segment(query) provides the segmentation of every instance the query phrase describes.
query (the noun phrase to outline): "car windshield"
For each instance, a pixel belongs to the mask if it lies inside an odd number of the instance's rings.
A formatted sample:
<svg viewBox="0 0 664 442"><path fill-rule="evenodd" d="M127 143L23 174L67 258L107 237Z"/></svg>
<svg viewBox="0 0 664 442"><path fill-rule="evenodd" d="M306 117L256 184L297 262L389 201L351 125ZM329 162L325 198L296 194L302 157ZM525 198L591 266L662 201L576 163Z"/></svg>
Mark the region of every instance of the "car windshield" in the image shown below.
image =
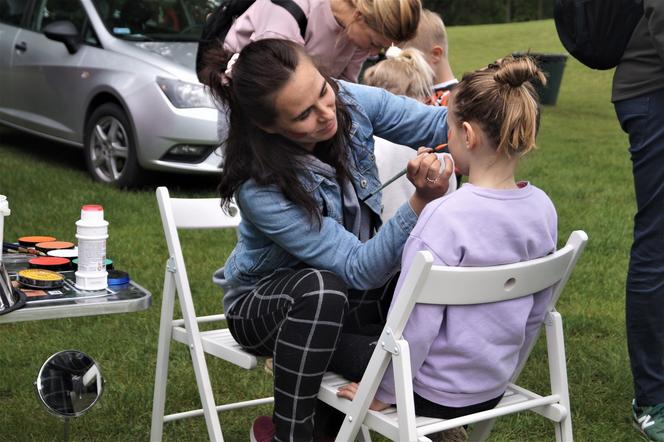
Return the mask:
<svg viewBox="0 0 664 442"><path fill-rule="evenodd" d="M221 0L92 0L107 29L118 38L135 41L197 41L200 37L206 15L215 10Z"/></svg>

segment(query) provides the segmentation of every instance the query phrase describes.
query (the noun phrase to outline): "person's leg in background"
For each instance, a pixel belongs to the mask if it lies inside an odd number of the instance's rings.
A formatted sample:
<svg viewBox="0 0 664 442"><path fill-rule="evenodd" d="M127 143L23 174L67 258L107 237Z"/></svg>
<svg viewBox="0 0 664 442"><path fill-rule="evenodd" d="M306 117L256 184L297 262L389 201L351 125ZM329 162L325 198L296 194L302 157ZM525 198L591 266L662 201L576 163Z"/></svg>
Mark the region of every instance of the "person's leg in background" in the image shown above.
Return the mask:
<svg viewBox="0 0 664 442"><path fill-rule="evenodd" d="M622 129L629 135L637 208L634 220L634 236L630 256L626 287L626 320L628 347L634 383L635 399L633 406L634 419L639 427L651 440L664 441L664 196L664 89L643 96L614 103Z"/></svg>
<svg viewBox="0 0 664 442"><path fill-rule="evenodd" d="M282 271L260 282L256 288L232 307L228 317L229 328L238 342L250 351L265 356L274 355L274 411L272 420L274 429L267 417L257 419L252 428L253 440L302 441L309 441L313 438L314 414L320 384L336 346L348 307L345 284L331 272L308 268Z"/></svg>

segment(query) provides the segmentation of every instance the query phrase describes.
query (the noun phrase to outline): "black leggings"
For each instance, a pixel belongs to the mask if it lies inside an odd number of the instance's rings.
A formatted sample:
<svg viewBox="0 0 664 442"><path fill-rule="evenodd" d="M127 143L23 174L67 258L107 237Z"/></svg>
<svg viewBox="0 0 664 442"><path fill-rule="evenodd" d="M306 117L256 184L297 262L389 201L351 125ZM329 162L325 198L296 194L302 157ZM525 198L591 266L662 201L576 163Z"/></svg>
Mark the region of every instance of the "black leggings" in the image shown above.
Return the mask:
<svg viewBox="0 0 664 442"><path fill-rule="evenodd" d="M248 350L258 355L274 357L274 408L273 419L276 429L275 441L312 441L314 427L314 412L321 380L328 367L342 333L378 335L385 321L385 317L397 278L393 277L385 287L367 291L348 290L342 280L331 272L308 268L281 270L260 281L254 289L233 305L227 315L229 329L236 340Z"/></svg>

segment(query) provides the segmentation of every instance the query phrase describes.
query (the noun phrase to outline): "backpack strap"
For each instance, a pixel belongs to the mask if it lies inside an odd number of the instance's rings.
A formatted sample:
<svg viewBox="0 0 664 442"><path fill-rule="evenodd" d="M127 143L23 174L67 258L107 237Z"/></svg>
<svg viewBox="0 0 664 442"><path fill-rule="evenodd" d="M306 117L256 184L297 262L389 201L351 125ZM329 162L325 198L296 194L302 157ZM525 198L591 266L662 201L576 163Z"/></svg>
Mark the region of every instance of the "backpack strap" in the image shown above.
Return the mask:
<svg viewBox="0 0 664 442"><path fill-rule="evenodd" d="M301 36L304 41L307 25L307 18L304 12L299 5L292 0L270 0L274 4L280 6L287 10L293 17L296 21L299 27Z"/></svg>

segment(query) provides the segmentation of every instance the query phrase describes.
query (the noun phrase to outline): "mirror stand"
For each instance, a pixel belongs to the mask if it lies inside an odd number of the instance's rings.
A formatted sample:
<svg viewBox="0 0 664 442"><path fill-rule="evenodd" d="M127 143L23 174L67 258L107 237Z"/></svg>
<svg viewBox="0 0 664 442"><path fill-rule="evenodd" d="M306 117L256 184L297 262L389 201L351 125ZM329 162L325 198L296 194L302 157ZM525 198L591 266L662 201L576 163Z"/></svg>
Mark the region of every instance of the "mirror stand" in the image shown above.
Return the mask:
<svg viewBox="0 0 664 442"><path fill-rule="evenodd" d="M71 418L83 416L99 399L103 391L104 381L98 364L85 353L75 350L67 350L56 353L46 360L39 371L35 385L37 396L48 412L58 417L64 421L64 441L67 442L69 438Z"/></svg>

